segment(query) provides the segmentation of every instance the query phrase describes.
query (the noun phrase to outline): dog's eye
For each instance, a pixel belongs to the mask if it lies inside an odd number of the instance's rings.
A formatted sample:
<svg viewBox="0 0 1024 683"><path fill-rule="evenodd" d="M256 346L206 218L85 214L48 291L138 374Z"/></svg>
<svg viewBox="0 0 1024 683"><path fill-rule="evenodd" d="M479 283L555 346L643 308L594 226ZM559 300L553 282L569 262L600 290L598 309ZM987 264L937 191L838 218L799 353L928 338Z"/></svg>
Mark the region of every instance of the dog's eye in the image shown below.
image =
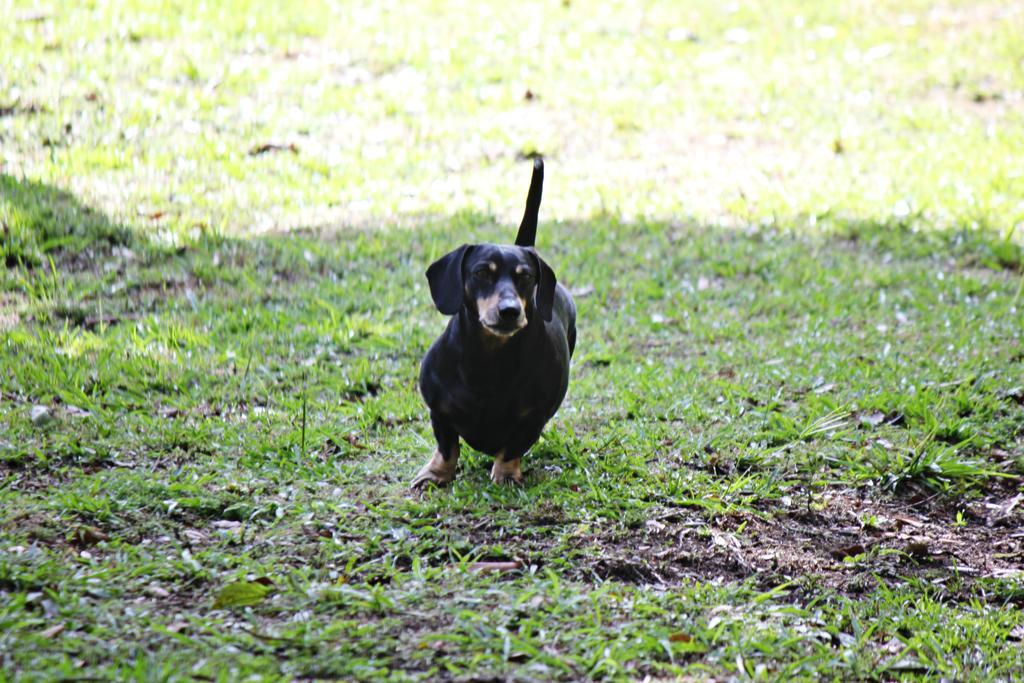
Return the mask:
<svg viewBox="0 0 1024 683"><path fill-rule="evenodd" d="M535 278L532 272L527 271L523 271L517 275L518 282L524 286L533 284Z"/></svg>
<svg viewBox="0 0 1024 683"><path fill-rule="evenodd" d="M489 266L484 265L478 267L473 270L473 276L480 279L484 280L489 281L493 279L493 272Z"/></svg>

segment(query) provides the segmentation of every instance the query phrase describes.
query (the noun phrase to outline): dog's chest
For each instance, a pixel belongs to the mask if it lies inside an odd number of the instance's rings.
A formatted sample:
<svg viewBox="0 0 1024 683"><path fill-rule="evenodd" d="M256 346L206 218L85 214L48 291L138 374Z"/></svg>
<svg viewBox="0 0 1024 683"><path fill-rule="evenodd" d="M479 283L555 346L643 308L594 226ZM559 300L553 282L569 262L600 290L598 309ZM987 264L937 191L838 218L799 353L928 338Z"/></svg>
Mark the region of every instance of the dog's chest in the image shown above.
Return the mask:
<svg viewBox="0 0 1024 683"><path fill-rule="evenodd" d="M486 446L493 444L495 449L502 447L509 438L529 424L539 420L542 424L546 417L543 413L549 400L542 387L523 383L516 386L499 386L473 387L464 385L452 388L449 407L451 420L461 435L474 446L478 444Z"/></svg>
<svg viewBox="0 0 1024 683"><path fill-rule="evenodd" d="M511 424L529 415L536 407L535 402L542 397L543 392L536 387L531 391L526 383L518 382L514 384L504 383L481 385L462 384L451 389L451 406L452 416L457 423L468 425L494 425Z"/></svg>

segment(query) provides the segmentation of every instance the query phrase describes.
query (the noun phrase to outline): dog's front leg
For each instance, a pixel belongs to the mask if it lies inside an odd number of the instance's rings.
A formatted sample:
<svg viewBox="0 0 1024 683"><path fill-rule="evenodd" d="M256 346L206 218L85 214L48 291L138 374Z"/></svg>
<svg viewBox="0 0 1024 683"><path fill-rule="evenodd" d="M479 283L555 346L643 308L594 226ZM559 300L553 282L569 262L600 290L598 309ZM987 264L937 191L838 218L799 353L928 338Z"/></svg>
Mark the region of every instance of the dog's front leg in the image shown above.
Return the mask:
<svg viewBox="0 0 1024 683"><path fill-rule="evenodd" d="M414 478L410 485L411 489L418 489L428 484L441 485L449 483L454 480L460 452L460 446L458 432L442 417L432 410L431 415L431 422L438 446L432 457L420 470Z"/></svg>
<svg viewBox="0 0 1024 683"><path fill-rule="evenodd" d="M521 459L539 439L543 428L543 423L538 427L536 423L531 425L524 425L517 436L513 438L507 447L496 454L492 468L491 475L492 481L497 484L506 484L523 485L523 476L521 472Z"/></svg>
<svg viewBox="0 0 1024 683"><path fill-rule="evenodd" d="M502 451L495 455L491 473L491 479L496 484L510 484L521 485L523 481L521 470L521 456L517 456L511 459L506 459L506 451Z"/></svg>

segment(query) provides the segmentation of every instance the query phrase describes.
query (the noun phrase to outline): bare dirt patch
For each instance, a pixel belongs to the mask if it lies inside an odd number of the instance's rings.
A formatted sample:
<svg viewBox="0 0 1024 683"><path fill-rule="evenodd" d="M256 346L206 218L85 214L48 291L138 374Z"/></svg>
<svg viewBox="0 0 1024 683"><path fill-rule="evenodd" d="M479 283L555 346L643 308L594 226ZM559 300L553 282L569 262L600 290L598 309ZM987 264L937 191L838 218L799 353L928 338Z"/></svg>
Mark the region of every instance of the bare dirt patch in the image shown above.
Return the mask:
<svg viewBox="0 0 1024 683"><path fill-rule="evenodd" d="M880 580L892 586L917 578L939 587L960 582L969 585L980 579L1015 579L1024 577L1023 491L1013 485L961 506L936 497L873 498L853 489L833 488L808 498L795 495L756 512L725 515L708 520L703 512L687 508L667 508L638 523L610 523L589 533L562 536L551 531L569 522L562 518L530 520L515 533L485 520L460 529L478 548L500 542L508 551L498 559L513 559L525 566L550 564L554 557L566 558L573 567L568 574L581 581L608 580L665 588L693 581L727 583L751 579L767 588L789 581L827 587L848 595L872 590ZM461 526L457 520L448 521L453 530Z"/></svg>
<svg viewBox="0 0 1024 683"><path fill-rule="evenodd" d="M813 577L816 582L848 594L873 588L878 578L895 585L915 576L940 585L953 579L1012 578L1024 576L1024 532L1020 531L1022 493L994 494L961 511L961 519L942 502L924 500L916 506L900 500L881 500L864 497L851 489L832 489L807 504L796 499L764 516L749 514L733 515L706 522L698 512L671 508L635 529L624 529L586 541L584 546L593 553L579 572L601 578L665 586L689 580L729 582L751 578L767 584Z"/></svg>

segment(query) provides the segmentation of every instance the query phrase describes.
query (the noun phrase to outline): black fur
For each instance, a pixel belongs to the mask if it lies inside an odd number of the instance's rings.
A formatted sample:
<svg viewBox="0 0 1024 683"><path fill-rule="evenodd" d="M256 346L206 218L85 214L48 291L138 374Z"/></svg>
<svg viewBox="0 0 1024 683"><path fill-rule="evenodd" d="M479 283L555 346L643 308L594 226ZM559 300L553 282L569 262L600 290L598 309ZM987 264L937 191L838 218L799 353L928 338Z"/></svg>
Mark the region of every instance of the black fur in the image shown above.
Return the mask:
<svg viewBox="0 0 1024 683"><path fill-rule="evenodd" d="M541 204L544 173L543 158L537 157L534 161L534 165L523 218L515 242L515 246L535 247L536 234L540 204Z"/></svg>
<svg viewBox="0 0 1024 683"><path fill-rule="evenodd" d="M435 261L426 272L433 300L439 312L452 316L444 332L429 349L421 365L420 390L429 408L439 453L447 460L457 456L460 438L477 450L511 463L518 461L538 439L543 428L559 408L568 388L570 360L576 343L575 306L570 293L557 282L555 273L532 246L464 245ZM544 166L537 160L520 238L534 240ZM478 303L483 302L490 308L481 312ZM413 486L423 483L418 477Z"/></svg>

